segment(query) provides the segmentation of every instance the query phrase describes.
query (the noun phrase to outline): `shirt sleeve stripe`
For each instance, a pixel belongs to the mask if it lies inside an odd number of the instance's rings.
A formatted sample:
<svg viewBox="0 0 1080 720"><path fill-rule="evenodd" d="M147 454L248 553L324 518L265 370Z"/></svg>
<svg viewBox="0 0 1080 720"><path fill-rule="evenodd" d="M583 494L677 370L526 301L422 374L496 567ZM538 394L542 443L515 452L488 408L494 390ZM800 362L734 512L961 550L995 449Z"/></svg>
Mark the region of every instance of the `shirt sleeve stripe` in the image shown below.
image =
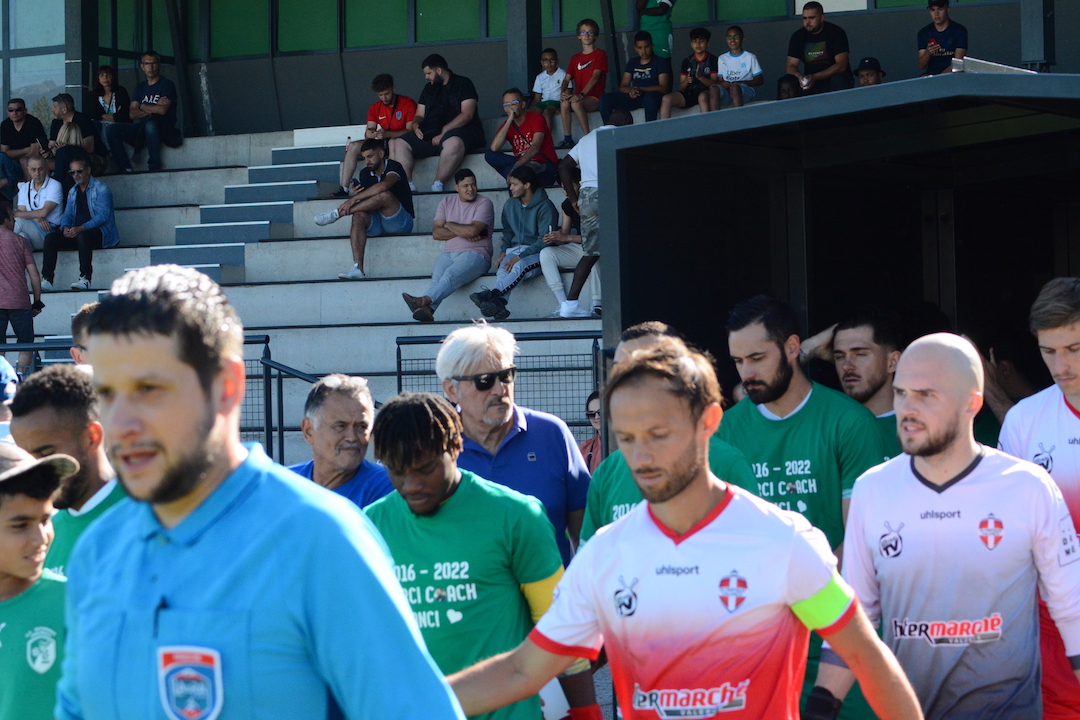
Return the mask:
<svg viewBox="0 0 1080 720"><path fill-rule="evenodd" d="M594 661L598 659L599 655L599 648L592 648L576 646L567 646L550 639L542 634L538 629L534 628L529 634L528 637L532 642L542 649L553 654L576 657L584 657Z"/></svg>
<svg viewBox="0 0 1080 720"><path fill-rule="evenodd" d="M828 583L814 595L791 606L792 610L804 625L822 635L841 629L850 618L847 613L854 614L853 603L855 596L852 589L834 569Z"/></svg>

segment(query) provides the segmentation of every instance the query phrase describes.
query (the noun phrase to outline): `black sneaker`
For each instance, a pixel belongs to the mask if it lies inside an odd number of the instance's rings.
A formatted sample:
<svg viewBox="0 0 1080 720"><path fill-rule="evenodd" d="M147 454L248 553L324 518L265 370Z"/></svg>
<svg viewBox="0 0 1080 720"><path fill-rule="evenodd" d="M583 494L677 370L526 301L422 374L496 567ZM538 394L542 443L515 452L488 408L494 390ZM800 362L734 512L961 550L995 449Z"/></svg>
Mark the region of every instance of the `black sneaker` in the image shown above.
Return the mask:
<svg viewBox="0 0 1080 720"><path fill-rule="evenodd" d="M495 304L494 310L496 310L489 315L495 320L504 320L509 317L511 313L507 308L507 300L501 297L497 297L491 301L494 306Z"/></svg>
<svg viewBox="0 0 1080 720"><path fill-rule="evenodd" d="M349 191L343 188L339 188L339 189L330 194L330 197L335 199L342 198L349 198L350 196Z"/></svg>
<svg viewBox="0 0 1080 720"><path fill-rule="evenodd" d="M570 149L574 147L576 143L572 139L568 141L564 138L561 142L554 146L557 149Z"/></svg>

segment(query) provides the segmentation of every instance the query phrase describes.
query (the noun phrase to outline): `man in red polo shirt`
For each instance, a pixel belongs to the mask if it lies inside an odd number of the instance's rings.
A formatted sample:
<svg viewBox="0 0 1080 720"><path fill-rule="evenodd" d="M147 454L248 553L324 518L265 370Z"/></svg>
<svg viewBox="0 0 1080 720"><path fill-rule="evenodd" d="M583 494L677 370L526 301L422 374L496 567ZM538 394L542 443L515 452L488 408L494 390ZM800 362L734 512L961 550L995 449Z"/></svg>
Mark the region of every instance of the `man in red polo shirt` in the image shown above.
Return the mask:
<svg viewBox="0 0 1080 720"><path fill-rule="evenodd" d="M485 160L505 178L515 168L528 165L536 172L539 182L544 186L556 185L558 160L546 121L541 114L527 112L524 95L519 88L511 88L503 93L503 110L509 118L500 127L485 155ZM511 143L512 156L502 152L505 142Z"/></svg>
<svg viewBox="0 0 1080 720"><path fill-rule="evenodd" d="M383 140L387 148L387 156L401 163L406 172L410 187L415 192L412 176L414 161L411 149L401 138L406 132L411 132L415 126L414 121L417 105L411 98L397 94L393 77L386 73L375 76L371 88L378 96L379 100L370 106L367 115L367 123L364 139L374 139ZM350 186L357 167L362 139L348 143L341 171L341 187L331 197L350 197Z"/></svg>

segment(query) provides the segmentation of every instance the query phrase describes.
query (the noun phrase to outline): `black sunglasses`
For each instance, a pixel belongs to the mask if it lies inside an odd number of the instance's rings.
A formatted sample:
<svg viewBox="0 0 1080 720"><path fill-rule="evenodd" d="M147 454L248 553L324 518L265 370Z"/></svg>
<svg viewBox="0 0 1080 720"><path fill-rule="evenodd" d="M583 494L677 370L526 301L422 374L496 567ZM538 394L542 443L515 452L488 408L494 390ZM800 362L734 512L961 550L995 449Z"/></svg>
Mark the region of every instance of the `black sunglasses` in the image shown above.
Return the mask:
<svg viewBox="0 0 1080 720"><path fill-rule="evenodd" d="M7 108L8 113L9 112L23 112L27 109L24 107L17 107L13 108Z"/></svg>
<svg viewBox="0 0 1080 720"><path fill-rule="evenodd" d="M69 175L73 175L72 176L80 174L87 172L87 168L81 168L83 169L73 170L69 170Z"/></svg>
<svg viewBox="0 0 1080 720"><path fill-rule="evenodd" d="M585 414L586 418L591 420L592 418L599 417L601 413L598 409L597 411L586 411Z"/></svg>
<svg viewBox="0 0 1080 720"><path fill-rule="evenodd" d="M517 370L516 366L512 366L498 371L468 376L455 376L450 379L460 382L470 381L473 382L476 389L481 392L489 390L493 387L496 377L504 385L509 385L514 383L516 376Z"/></svg>

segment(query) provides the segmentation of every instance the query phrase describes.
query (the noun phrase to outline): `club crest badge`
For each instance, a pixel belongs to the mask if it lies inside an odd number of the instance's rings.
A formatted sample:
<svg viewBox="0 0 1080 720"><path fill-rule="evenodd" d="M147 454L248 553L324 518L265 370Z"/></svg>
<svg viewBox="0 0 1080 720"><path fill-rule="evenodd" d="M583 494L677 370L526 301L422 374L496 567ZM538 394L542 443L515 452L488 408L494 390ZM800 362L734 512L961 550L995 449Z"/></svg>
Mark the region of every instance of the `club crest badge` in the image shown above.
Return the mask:
<svg viewBox="0 0 1080 720"><path fill-rule="evenodd" d="M618 580L623 587L614 593L614 599L616 612L619 617L628 617L634 615L637 605L637 596L633 589L639 580L635 577L628 586L621 575Z"/></svg>
<svg viewBox="0 0 1080 720"><path fill-rule="evenodd" d="M747 580L738 574L734 569L731 574L722 578L719 583L719 598L725 608L730 612L736 611L745 601L748 588Z"/></svg>
<svg viewBox="0 0 1080 720"><path fill-rule="evenodd" d="M1044 447L1043 443L1039 443L1039 448L1040 452L1034 455L1032 462L1041 466L1048 472L1052 472L1053 464L1052 452L1057 448L1053 446L1048 450Z"/></svg>
<svg viewBox="0 0 1080 720"><path fill-rule="evenodd" d="M215 720L221 712L224 699L224 692L221 657L218 651L210 648L189 646L170 646L157 648L157 664L160 698L167 717L171 720Z"/></svg>
<svg viewBox="0 0 1080 720"><path fill-rule="evenodd" d="M44 674L52 668L57 658L56 631L47 627L39 626L34 628L26 634L27 639L26 648L26 659L30 667L39 674Z"/></svg>
<svg viewBox="0 0 1080 720"><path fill-rule="evenodd" d="M991 514L979 522L979 538L988 549L992 550L999 545L1003 538L1003 522Z"/></svg>
<svg viewBox="0 0 1080 720"><path fill-rule="evenodd" d="M901 523L894 532L889 522L885 522L886 533L880 536L879 541L879 549L883 557L890 558L898 557L902 553L903 547L903 540L900 532L904 527L904 523Z"/></svg>

